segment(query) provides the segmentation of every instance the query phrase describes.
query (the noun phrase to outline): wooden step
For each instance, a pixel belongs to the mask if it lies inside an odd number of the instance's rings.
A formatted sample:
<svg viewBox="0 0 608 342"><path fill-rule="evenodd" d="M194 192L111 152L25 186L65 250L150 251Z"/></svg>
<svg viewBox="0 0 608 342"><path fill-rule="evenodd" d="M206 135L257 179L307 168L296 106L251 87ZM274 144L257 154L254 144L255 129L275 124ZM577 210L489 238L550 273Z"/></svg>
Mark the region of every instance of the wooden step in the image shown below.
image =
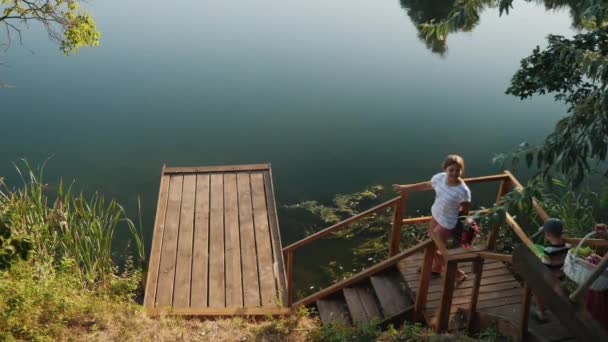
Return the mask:
<svg viewBox="0 0 608 342"><path fill-rule="evenodd" d="M339 295L335 295L327 298L316 301L316 303L319 313L320 318L323 323L337 323L344 324L350 326L352 325L347 305L343 296Z"/></svg>
<svg viewBox="0 0 608 342"><path fill-rule="evenodd" d="M374 289L382 310L384 317L392 317L407 311L413 303L405 290L405 285L401 280L399 275L396 270L388 270L388 271L372 276L370 280Z"/></svg>
<svg viewBox="0 0 608 342"><path fill-rule="evenodd" d="M366 283L343 289L343 293L351 316L354 324L359 325L365 324L375 320L377 321L382 320L383 316L373 290L370 285Z"/></svg>

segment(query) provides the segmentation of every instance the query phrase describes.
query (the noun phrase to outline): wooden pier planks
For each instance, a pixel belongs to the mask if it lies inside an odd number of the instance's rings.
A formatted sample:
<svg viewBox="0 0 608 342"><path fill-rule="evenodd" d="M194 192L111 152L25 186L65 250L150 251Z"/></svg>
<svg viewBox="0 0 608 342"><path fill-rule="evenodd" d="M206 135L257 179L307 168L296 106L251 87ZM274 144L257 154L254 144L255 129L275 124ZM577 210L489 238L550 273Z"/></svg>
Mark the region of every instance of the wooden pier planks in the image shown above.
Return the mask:
<svg viewBox="0 0 608 342"><path fill-rule="evenodd" d="M216 313L285 313L276 309L285 306L285 277L270 164L257 164L250 167L246 165L203 167L183 167L163 168L151 251L149 272L144 303L149 312L156 314L163 310L196 315L212 315Z"/></svg>

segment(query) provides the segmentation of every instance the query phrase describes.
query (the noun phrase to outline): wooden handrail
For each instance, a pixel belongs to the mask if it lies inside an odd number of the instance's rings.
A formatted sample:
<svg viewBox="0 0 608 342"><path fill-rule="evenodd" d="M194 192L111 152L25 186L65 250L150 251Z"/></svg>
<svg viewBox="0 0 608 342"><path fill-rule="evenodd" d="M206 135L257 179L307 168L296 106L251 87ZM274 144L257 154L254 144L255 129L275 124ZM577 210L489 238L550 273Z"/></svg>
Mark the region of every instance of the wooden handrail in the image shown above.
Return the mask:
<svg viewBox="0 0 608 342"><path fill-rule="evenodd" d="M386 208L390 206L395 204L401 197L396 197L381 204L335 224L331 226L313 234L291 244L287 246L282 249L283 252L287 252L296 249L337 231L344 228L354 222L364 217Z"/></svg>
<svg viewBox="0 0 608 342"><path fill-rule="evenodd" d="M532 250L534 250L534 244L523 230L519 225L509 213L506 213L506 222L511 226L513 230L516 234L526 246Z"/></svg>
<svg viewBox="0 0 608 342"><path fill-rule="evenodd" d="M549 219L549 215L546 212L534 198L532 200L532 204L534 209L537 213L543 222L547 221ZM519 191L523 190L524 188L520 182L516 179L512 173L506 170L504 171L508 176L511 181Z"/></svg>
<svg viewBox="0 0 608 342"><path fill-rule="evenodd" d="M517 246L514 251L513 256L513 268L524 280L529 289L536 295L559 320L563 327L573 334L576 339L580 341L608 341L608 334L583 306L572 302L570 300L562 288L556 284L556 278L552 273L539 259L532 251L524 246Z"/></svg>
<svg viewBox="0 0 608 342"><path fill-rule="evenodd" d="M421 217L407 218L403 219L402 222L404 225L409 224L415 224L429 222L432 218L432 216L419 216ZM482 209L478 210L474 210L470 211L470 215L475 214L488 212L490 210L488 209Z"/></svg>
<svg viewBox="0 0 608 342"><path fill-rule="evenodd" d="M319 299L332 294L346 287L354 284L392 266L401 260L418 252L425 248L433 242L429 239L426 240L387 259L375 265L360 272L353 276L302 299L293 304L294 306L307 305Z"/></svg>

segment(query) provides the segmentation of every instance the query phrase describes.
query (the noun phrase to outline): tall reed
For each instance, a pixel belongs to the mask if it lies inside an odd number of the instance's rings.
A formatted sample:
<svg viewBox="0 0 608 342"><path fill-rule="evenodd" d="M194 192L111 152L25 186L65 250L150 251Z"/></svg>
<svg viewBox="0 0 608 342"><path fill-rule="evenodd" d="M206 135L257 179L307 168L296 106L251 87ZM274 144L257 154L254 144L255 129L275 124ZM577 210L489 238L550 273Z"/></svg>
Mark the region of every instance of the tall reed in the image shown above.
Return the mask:
<svg viewBox="0 0 608 342"><path fill-rule="evenodd" d="M108 201L99 192L86 197L83 192L73 193L73 181L67 188L61 180L53 191L43 180L46 161L36 169L26 160L22 160L20 165L15 164L15 168L21 180L21 185L15 189L11 189L0 179L0 213L16 234L30 237L34 245L34 260L58 264L64 259L68 258L73 260L87 284L105 286L116 271L116 265L112 258L113 254L112 244L118 230L126 229L134 240L140 264L144 265L143 230L139 216L139 228L128 218L123 207L113 199Z"/></svg>

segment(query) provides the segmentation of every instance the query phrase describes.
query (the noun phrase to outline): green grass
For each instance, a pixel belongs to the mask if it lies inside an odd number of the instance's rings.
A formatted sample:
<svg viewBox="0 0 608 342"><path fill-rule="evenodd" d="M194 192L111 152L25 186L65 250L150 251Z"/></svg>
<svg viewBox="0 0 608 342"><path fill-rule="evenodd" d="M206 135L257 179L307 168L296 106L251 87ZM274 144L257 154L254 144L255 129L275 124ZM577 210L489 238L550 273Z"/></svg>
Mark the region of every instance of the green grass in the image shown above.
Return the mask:
<svg viewBox="0 0 608 342"><path fill-rule="evenodd" d="M113 259L113 250L112 246L116 232L120 229L127 230L135 242L139 264L145 266L141 223L138 228L126 215L124 208L113 199L107 200L97 192L87 197L84 193L73 193L73 184L67 186L60 180L53 192L48 191L51 187L43 180L45 162L39 168L34 168L24 159L20 165L14 165L21 180L21 186L13 190L0 179L0 216L16 236L27 236L33 243L33 254L34 262L42 261L57 265L67 258L74 261L83 280L91 286L107 286L110 278L116 271L116 265Z"/></svg>

